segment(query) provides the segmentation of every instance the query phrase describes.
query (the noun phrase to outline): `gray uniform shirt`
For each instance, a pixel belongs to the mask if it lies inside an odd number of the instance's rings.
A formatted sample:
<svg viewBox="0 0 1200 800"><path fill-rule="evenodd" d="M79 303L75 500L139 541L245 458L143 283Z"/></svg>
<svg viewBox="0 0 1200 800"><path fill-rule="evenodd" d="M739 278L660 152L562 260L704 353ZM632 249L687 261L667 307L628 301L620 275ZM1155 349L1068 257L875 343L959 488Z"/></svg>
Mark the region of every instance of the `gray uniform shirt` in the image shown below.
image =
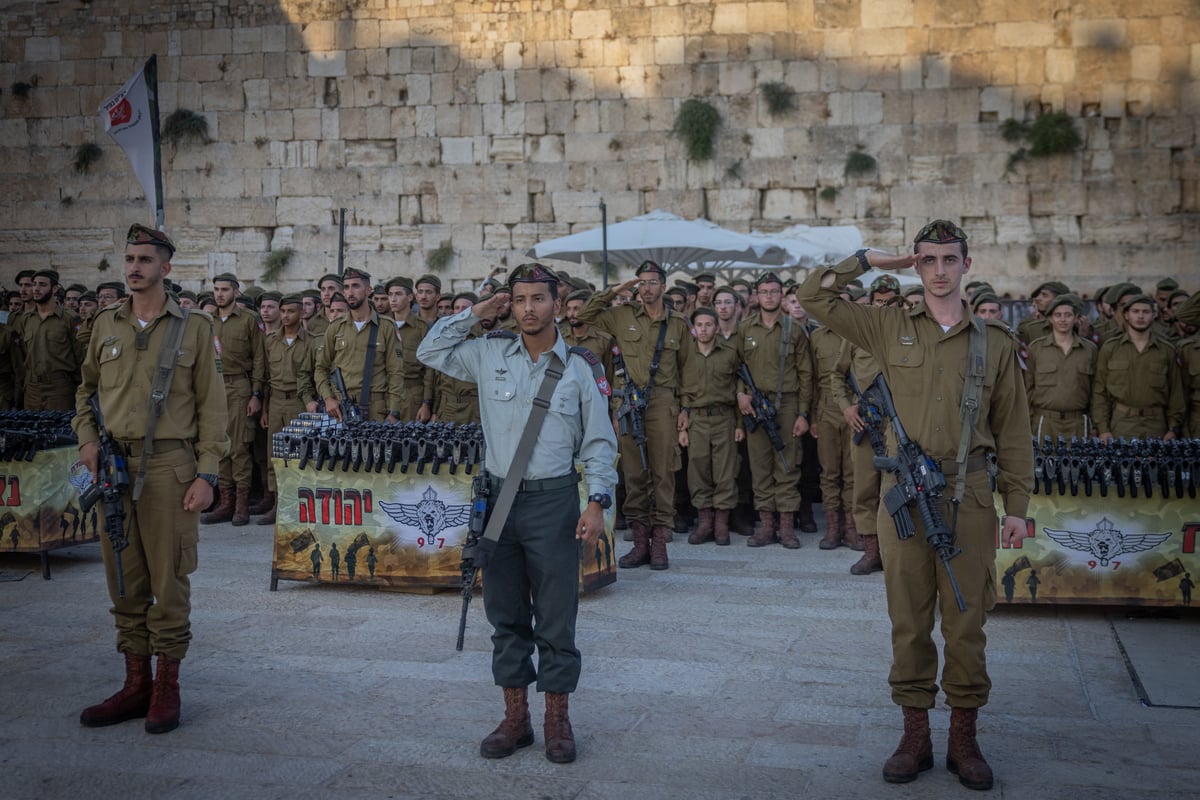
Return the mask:
<svg viewBox="0 0 1200 800"><path fill-rule="evenodd" d="M486 444L486 467L491 474L506 477L552 353L564 364L563 377L555 388L547 414L523 477L535 480L567 475L574 470L576 457L582 463L590 494L612 494L618 477L614 465L618 449L608 410L608 398L601 393L589 365L578 355L569 355L564 339L556 332L555 346L534 363L519 334L516 339L504 337L465 339L478 319L468 310L438 320L417 349L418 360L457 379L473 381L478 385L481 418Z"/></svg>

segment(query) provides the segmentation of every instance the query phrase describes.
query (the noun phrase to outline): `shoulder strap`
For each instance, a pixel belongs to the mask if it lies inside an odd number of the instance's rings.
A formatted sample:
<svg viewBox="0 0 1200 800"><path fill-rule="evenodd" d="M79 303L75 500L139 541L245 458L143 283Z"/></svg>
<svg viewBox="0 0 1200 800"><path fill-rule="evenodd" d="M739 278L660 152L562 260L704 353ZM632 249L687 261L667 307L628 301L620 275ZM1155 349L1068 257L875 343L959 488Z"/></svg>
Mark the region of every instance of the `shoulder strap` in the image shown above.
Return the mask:
<svg viewBox="0 0 1200 800"><path fill-rule="evenodd" d="M598 357L590 350L581 346L572 346L568 348L569 353L580 356L590 367L597 386L602 394L606 397L611 397L611 388L608 383L603 366Z"/></svg>
<svg viewBox="0 0 1200 800"><path fill-rule="evenodd" d="M359 405L364 418L369 417L370 407L370 397L378 335L379 323L373 324L369 333L363 373L363 383L361 388Z"/></svg>
<svg viewBox="0 0 1200 800"><path fill-rule="evenodd" d="M781 407L782 386L786 359L790 342L792 317L785 313L782 322L781 340L779 350L779 359L775 400L776 410Z"/></svg>
<svg viewBox="0 0 1200 800"><path fill-rule="evenodd" d="M658 370L665 341L667 330L671 320L671 312L668 310L660 326L649 372L648 382L645 388L646 401L649 402L650 396L654 383L656 374Z"/></svg>
<svg viewBox="0 0 1200 800"><path fill-rule="evenodd" d="M170 317L158 360L150 395L143 452L133 490L132 499L136 503L143 491L147 464L153 453L154 436L157 423L163 411L172 380L189 313L187 309L181 309L182 317Z"/></svg>
<svg viewBox="0 0 1200 800"><path fill-rule="evenodd" d="M507 473L503 481L494 507L484 533L484 538L496 542L500 537L517 490L522 480L539 433L550 405L550 399L558 383L563 376L565 367L555 353L550 352L546 354L551 360L547 368Z"/></svg>
<svg viewBox="0 0 1200 800"><path fill-rule="evenodd" d="M987 366L987 333L984 323L980 318L972 316L969 336L967 373L960 411L960 419L962 430L959 447L956 458L958 468L955 484L954 503L960 503L964 494L968 455L971 439L980 409Z"/></svg>

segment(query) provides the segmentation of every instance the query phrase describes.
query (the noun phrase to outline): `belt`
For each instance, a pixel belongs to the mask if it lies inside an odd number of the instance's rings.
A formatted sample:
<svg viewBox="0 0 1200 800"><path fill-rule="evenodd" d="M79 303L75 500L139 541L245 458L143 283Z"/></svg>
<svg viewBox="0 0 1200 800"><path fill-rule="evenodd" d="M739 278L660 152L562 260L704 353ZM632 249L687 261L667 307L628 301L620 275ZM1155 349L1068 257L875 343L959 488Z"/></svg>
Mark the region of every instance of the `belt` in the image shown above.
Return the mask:
<svg viewBox="0 0 1200 800"><path fill-rule="evenodd" d="M1114 404L1115 410L1126 416L1140 417L1155 416L1162 416L1165 410L1161 407L1137 408L1126 405L1118 402Z"/></svg>
<svg viewBox="0 0 1200 800"><path fill-rule="evenodd" d="M75 376L69 371L53 371L55 372L46 373L39 375L33 375L29 381L30 385L48 385L65 381L73 383L77 382Z"/></svg>
<svg viewBox="0 0 1200 800"><path fill-rule="evenodd" d="M987 467L987 458L981 454L976 454L968 457L966 464L968 474L969 473L978 471ZM958 463L955 459L949 458L947 459L942 459L939 463L941 471L945 475L953 475L958 473Z"/></svg>
<svg viewBox="0 0 1200 800"><path fill-rule="evenodd" d="M165 440L156 440L153 445L155 455L182 449L190 445L189 441L177 439L167 439ZM140 457L144 450L144 440L137 440L139 441L120 442L130 457Z"/></svg>
<svg viewBox="0 0 1200 800"><path fill-rule="evenodd" d="M1063 411L1048 409L1035 408L1031 410L1035 416L1040 416L1052 419L1067 420L1079 418L1086 412L1086 408L1075 411Z"/></svg>
<svg viewBox="0 0 1200 800"><path fill-rule="evenodd" d="M532 480L528 479L522 480L518 486L517 493L530 493L550 491L576 485L581 481L581 476L577 471L566 475L552 478ZM498 492L504 479L490 474L487 475L490 490L494 493Z"/></svg>
<svg viewBox="0 0 1200 800"><path fill-rule="evenodd" d="M709 416L727 415L733 413L735 407L731 405L719 405L714 405L699 407L693 407L690 414L694 415Z"/></svg>
<svg viewBox="0 0 1200 800"><path fill-rule="evenodd" d="M223 379L225 384L231 384L239 382L249 382L249 376L242 374L223 374Z"/></svg>
<svg viewBox="0 0 1200 800"><path fill-rule="evenodd" d="M271 393L272 397L286 400L295 398L298 394L298 391L294 390L283 390L281 391L272 391Z"/></svg>

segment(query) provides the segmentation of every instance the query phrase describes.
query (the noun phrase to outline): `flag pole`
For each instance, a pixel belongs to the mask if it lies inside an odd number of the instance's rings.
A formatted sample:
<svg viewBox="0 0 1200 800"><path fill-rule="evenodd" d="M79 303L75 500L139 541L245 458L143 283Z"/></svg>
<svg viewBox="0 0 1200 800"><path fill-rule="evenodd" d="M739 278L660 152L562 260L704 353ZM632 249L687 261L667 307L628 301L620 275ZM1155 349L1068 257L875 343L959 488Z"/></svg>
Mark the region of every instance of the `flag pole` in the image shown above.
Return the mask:
<svg viewBox="0 0 1200 800"><path fill-rule="evenodd" d="M164 230L165 218L163 184L161 162L161 147L158 96L156 54L152 54L147 61L144 70L148 99L153 146L155 192L154 201L155 205L156 227L160 230Z"/></svg>
<svg viewBox="0 0 1200 800"><path fill-rule="evenodd" d="M599 206L602 219L602 251L603 273L603 289L607 289L609 280L609 271L607 241L607 220L606 205L602 197Z"/></svg>

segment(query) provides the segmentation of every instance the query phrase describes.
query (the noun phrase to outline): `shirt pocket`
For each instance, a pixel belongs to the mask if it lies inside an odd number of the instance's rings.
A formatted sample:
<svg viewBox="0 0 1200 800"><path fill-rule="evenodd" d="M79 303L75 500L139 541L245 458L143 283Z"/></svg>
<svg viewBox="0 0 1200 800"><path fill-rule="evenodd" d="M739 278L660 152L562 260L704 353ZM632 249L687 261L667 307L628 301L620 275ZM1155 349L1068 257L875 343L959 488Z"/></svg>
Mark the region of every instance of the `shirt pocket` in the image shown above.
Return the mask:
<svg viewBox="0 0 1200 800"><path fill-rule="evenodd" d="M1156 391L1166 392L1168 382L1168 378L1169 364L1163 360L1163 362L1148 363L1146 373L1147 383L1150 388Z"/></svg>
<svg viewBox="0 0 1200 800"><path fill-rule="evenodd" d="M917 396L931 387L924 386L923 367L925 352L923 347L917 346L901 346L891 348L887 354L887 359L890 387L893 394L901 396Z"/></svg>
<svg viewBox="0 0 1200 800"><path fill-rule="evenodd" d="M1106 384L1111 392L1123 396L1128 390L1130 383L1129 377L1130 361L1126 358L1114 358L1109 361L1106 379Z"/></svg>
<svg viewBox="0 0 1200 800"><path fill-rule="evenodd" d="M1035 368L1035 382L1038 387L1052 387L1058 385L1058 375L1060 371L1060 367L1050 359L1036 361Z"/></svg>
<svg viewBox="0 0 1200 800"><path fill-rule="evenodd" d="M562 415L573 417L579 413L580 407L580 390L577 384L560 381L551 398L549 411Z"/></svg>
<svg viewBox="0 0 1200 800"><path fill-rule="evenodd" d="M98 357L99 379L99 387L106 389L112 389L126 382L126 376L123 376L120 361L120 357L123 350L122 344L118 342L102 345Z"/></svg>

